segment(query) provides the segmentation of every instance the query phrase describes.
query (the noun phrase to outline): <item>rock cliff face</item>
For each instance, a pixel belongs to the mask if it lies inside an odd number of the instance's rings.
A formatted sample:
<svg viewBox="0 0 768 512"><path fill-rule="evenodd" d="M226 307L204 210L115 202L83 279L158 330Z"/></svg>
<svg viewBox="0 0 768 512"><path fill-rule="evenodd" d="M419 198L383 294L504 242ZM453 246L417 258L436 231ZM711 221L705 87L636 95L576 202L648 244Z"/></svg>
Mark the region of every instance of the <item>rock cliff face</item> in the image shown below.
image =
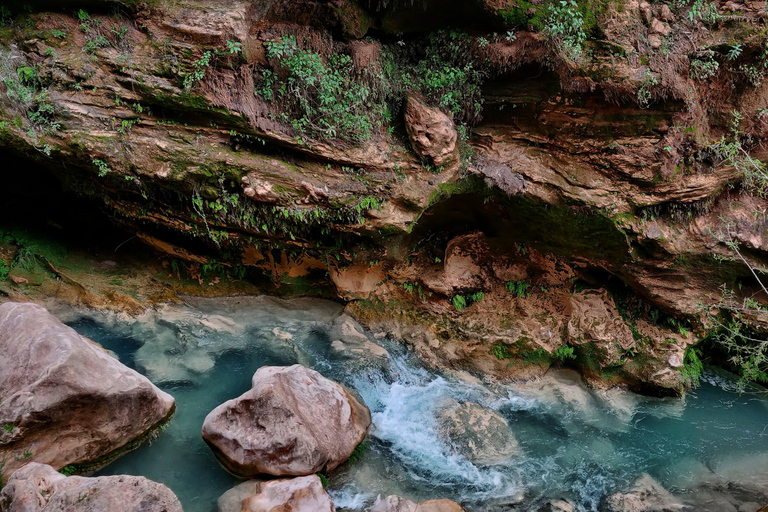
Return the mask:
<svg viewBox="0 0 768 512"><path fill-rule="evenodd" d="M759 266L768 250L764 169L759 162L766 123L764 2L661 3L584 1L574 4L504 0L380 2L251 0L67 2L30 2L30 11L3 10L0 34L0 141L3 151L39 165L40 180L58 179L73 193L96 198L115 221L192 273L213 263L258 270L279 287L294 283L331 284L359 318L396 330L426 361L505 379L538 373L557 360L571 361L596 382L622 381L657 391L680 392L690 381L685 369L687 349L715 325L706 305L719 301L722 285L735 291L737 301L760 292L744 262Z"/></svg>

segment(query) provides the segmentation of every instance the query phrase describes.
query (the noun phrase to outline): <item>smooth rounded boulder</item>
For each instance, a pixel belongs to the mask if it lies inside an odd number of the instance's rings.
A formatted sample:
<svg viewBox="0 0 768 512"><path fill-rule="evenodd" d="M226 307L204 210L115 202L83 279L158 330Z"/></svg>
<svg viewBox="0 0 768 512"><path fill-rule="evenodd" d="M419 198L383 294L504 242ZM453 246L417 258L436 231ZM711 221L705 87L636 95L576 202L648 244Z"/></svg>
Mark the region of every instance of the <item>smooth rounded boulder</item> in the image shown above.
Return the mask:
<svg viewBox="0 0 768 512"><path fill-rule="evenodd" d="M74 464L76 469L93 470L132 448L171 417L175 409L174 398L156 387L145 377L122 364L103 349L56 319L43 306L27 303L5 303L0 306L0 419L0 460L6 459L6 473L32 461L48 464L57 469Z"/></svg>
<svg viewBox="0 0 768 512"><path fill-rule="evenodd" d="M299 365L287 367L263 367L254 374L251 389L236 399L230 400L214 409L205 419L201 434L225 468L236 475L248 478L259 475L288 476L301 476L334 469L349 458L355 448L364 438L371 419L368 409L338 384L324 377L320 373Z"/></svg>
<svg viewBox="0 0 768 512"><path fill-rule="evenodd" d="M47 464L31 463L14 472L0 494L0 512L172 512L182 512L181 504L172 491L165 486L142 477L121 475L90 478L76 476L66 477Z"/></svg>
<svg viewBox="0 0 768 512"><path fill-rule="evenodd" d="M264 481L247 481L228 491L221 496L218 501L219 512L335 512L335 508L331 499L323 487L320 478L316 475Z"/></svg>

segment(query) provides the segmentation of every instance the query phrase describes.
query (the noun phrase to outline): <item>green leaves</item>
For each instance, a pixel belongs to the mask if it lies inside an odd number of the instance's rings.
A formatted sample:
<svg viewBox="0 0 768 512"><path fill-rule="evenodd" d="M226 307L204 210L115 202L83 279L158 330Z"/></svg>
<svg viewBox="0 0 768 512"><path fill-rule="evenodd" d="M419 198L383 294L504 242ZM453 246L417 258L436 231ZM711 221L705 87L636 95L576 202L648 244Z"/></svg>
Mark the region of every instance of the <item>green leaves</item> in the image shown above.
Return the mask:
<svg viewBox="0 0 768 512"><path fill-rule="evenodd" d="M370 89L353 78L351 56L336 53L329 55L326 62L320 54L299 48L294 36L286 35L277 40L265 43L268 58L277 62L275 73L268 70L262 73L262 81L257 90L258 94L267 101L278 99L284 102L286 107L277 117L303 136L319 139L338 139L354 142L360 142L369 139L374 126L370 101ZM279 76L285 80L275 80Z"/></svg>

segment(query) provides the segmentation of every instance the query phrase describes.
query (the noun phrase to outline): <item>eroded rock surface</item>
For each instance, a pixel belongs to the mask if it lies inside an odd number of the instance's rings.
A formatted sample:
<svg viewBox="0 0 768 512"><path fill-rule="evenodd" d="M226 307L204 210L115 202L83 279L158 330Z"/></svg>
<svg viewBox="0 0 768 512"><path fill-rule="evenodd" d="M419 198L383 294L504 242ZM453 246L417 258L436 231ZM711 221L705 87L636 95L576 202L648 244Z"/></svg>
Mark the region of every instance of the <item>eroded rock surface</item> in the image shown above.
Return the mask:
<svg viewBox="0 0 768 512"><path fill-rule="evenodd" d="M153 385L147 378L123 365L100 347L62 323L41 306L27 303L5 303L0 306L0 388L2 395L0 406L0 423L6 426L0 433L0 459L7 459L6 470L12 471L27 462L32 461L48 464L57 469L73 464L93 469L107 462L109 457L134 446L142 437L169 419L176 407L173 398Z"/></svg>
<svg viewBox="0 0 768 512"><path fill-rule="evenodd" d="M369 411L341 386L325 378L317 372L300 365L287 367L262 367L253 376L251 390L242 395L219 406L206 417L202 430L203 437L226 469L240 476L249 477L261 474L280 476L301 476L335 468L349 458L355 448L363 439L371 420Z"/></svg>
<svg viewBox="0 0 768 512"><path fill-rule="evenodd" d="M453 122L450 117L438 109L430 107L420 98L411 96L406 99L405 112L406 129L412 145L415 151L423 157L428 157L435 166L447 166L455 162L458 155L456 143L458 135Z"/></svg>
<svg viewBox="0 0 768 512"><path fill-rule="evenodd" d="M218 501L219 512L335 512L335 508L331 499L323 487L320 478L315 475L294 478L265 481L249 481L241 484L222 495Z"/></svg>
<svg viewBox="0 0 768 512"><path fill-rule="evenodd" d="M508 460L515 456L520 454L521 450L506 420L496 411L471 402L462 403L454 402L440 411L437 415L438 427L440 434L457 452L471 461L478 464L492 464Z"/></svg>
<svg viewBox="0 0 768 512"><path fill-rule="evenodd" d="M32 462L13 473L0 494L0 511L5 512L174 512L183 512L178 498L165 486L142 477L121 475L90 478L75 476L66 477L58 472L52 466Z"/></svg>

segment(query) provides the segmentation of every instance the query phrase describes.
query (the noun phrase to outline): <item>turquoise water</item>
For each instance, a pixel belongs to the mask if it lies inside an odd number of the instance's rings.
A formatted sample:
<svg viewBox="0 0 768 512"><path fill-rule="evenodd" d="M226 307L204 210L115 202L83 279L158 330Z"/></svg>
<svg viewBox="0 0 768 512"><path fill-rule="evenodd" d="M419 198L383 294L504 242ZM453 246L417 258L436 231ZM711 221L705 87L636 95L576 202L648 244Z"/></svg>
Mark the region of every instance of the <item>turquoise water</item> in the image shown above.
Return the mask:
<svg viewBox="0 0 768 512"><path fill-rule="evenodd" d="M177 414L167 429L156 441L124 456L99 473L142 475L168 485L179 497L186 512L215 512L217 498L238 482L220 467L199 435L203 419L215 406L248 390L252 374L261 366L302 363L355 390L371 410L373 421L368 450L357 463L345 465L328 475L330 492L338 509L366 510L378 497L396 493L417 501L444 497L464 503L470 511L516 510L536 511L553 499L567 499L580 511L604 511L606 497L629 487L646 472L692 510L753 512L768 502L768 401L762 392L737 393L728 374L707 372L702 386L682 399L644 397L620 390L600 391L586 389L571 371L556 371L535 382L504 386L463 380L455 376L427 371L396 342L379 333L364 332L333 302L305 299L287 301L262 297L218 299L189 299L184 306L170 306L131 321L90 315L67 318L69 325L110 350L126 364L139 370L177 399ZM522 452L494 466L473 465L439 436L435 416L449 399L479 403L505 416Z"/></svg>

